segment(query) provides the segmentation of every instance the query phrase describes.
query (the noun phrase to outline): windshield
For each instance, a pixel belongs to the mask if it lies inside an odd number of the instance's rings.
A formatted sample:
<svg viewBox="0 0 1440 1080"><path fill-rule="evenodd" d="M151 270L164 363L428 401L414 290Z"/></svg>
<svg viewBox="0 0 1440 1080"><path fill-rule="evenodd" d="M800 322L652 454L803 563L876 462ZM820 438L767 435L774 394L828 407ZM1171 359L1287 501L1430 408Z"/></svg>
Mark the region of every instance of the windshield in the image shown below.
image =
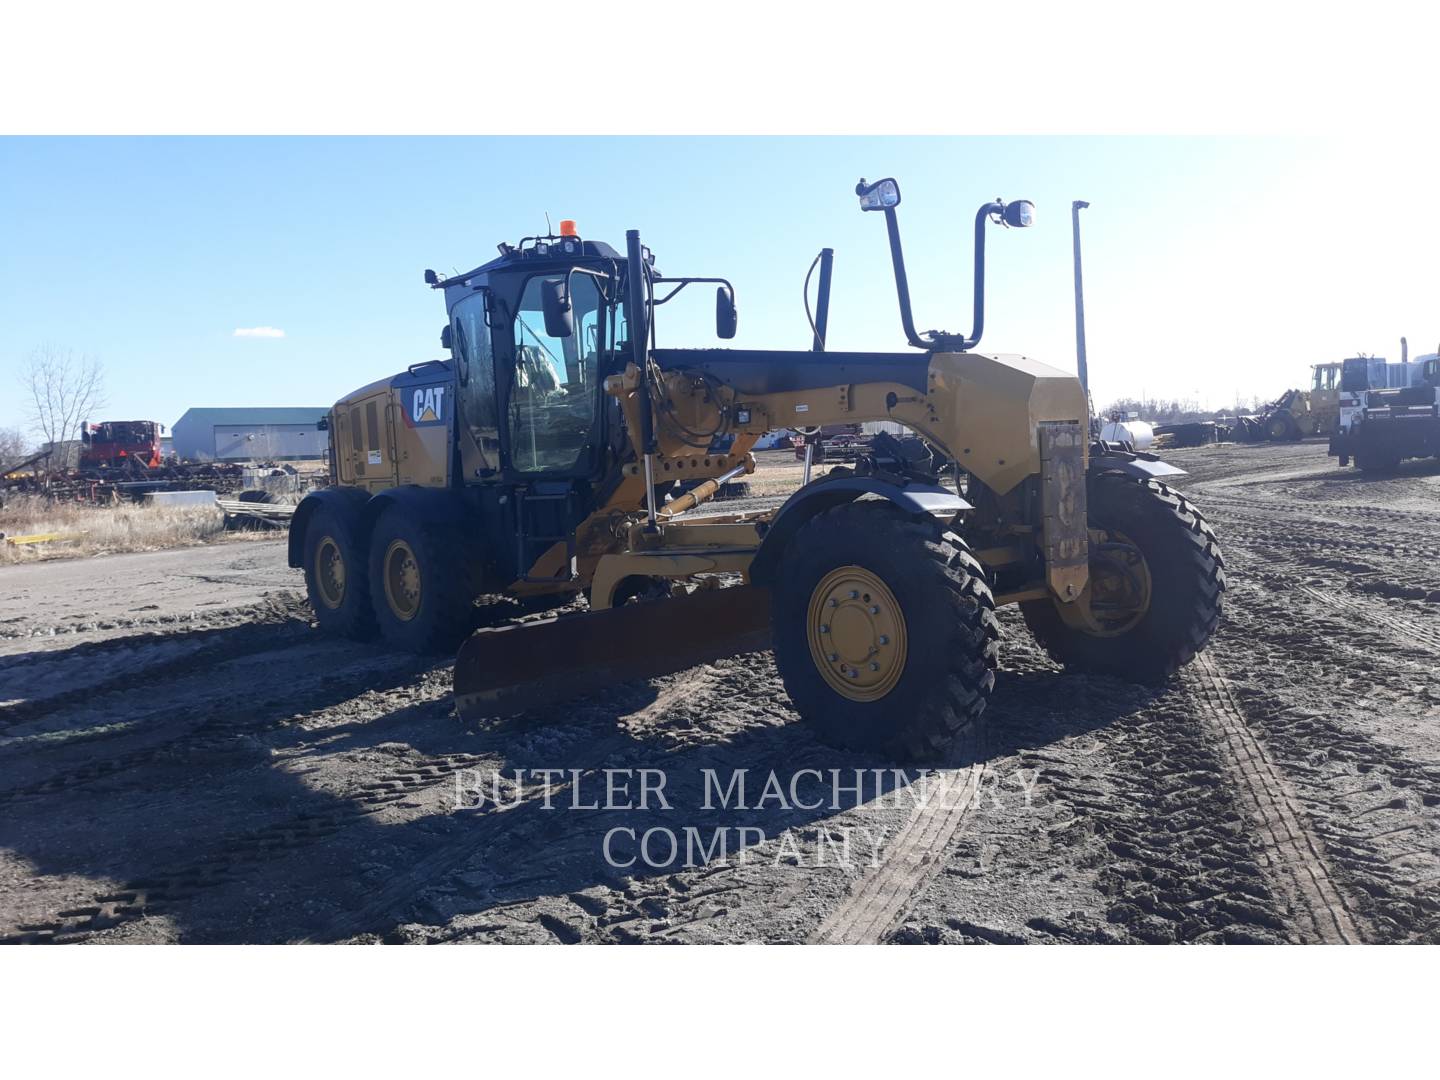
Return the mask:
<svg viewBox="0 0 1440 1080"><path fill-rule="evenodd" d="M1351 358L1343 362L1341 381L1341 389L1347 392L1359 392L1369 389L1369 369L1370 361L1366 358Z"/></svg>
<svg viewBox="0 0 1440 1080"><path fill-rule="evenodd" d="M151 433L148 423L107 422L100 426L94 437L97 441L130 444L144 444L151 440Z"/></svg>
<svg viewBox="0 0 1440 1080"><path fill-rule="evenodd" d="M550 337L546 332L541 297L547 282L564 287L564 274L535 276L528 280L514 321L515 369L509 402L510 454L512 467L525 472L571 472L582 464L591 441L598 395L598 359L602 329L600 295L593 276L578 271L570 276L570 295L574 332L568 337Z"/></svg>

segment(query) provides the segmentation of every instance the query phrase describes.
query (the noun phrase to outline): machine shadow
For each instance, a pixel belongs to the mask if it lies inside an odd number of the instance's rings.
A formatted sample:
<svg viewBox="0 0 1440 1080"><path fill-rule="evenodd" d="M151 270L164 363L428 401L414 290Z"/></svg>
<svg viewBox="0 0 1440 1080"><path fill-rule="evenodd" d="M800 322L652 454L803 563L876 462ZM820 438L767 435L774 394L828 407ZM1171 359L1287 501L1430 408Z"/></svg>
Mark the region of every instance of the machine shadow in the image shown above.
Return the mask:
<svg viewBox="0 0 1440 1080"><path fill-rule="evenodd" d="M612 727L615 740L601 739L578 752L548 749L542 740L505 750L497 806L490 776L464 778L454 794L450 817L459 821L459 844L441 900L429 894L437 880L417 881L410 895L387 908L340 920L337 932L317 940L340 940L366 932L382 934L407 921L436 925L540 898L575 895L596 887L614 889L717 862L704 857L704 845L723 845L726 862L751 859L755 848L787 831L821 824L860 805L880 800L907 808L914 801L903 789L926 781L927 768L820 745L799 721L749 726L730 738L665 747L665 730L632 736ZM985 764L1100 730L1164 692L1101 679L1032 672L1022 678L1001 674L983 735L965 741L944 765L950 769ZM537 796L503 809L515 792L513 777L563 769L565 783L548 805ZM665 802L640 799L639 769L664 777ZM606 807L606 768L619 771L624 786L619 804ZM430 825L425 820L378 830L393 842ZM468 785L477 778L485 796L466 806L460 799L476 794ZM279 922L266 929L279 941L295 937ZM744 795L726 799L723 794L738 782ZM581 770L578 788L571 780L570 770ZM656 829L648 851L643 838ZM845 794L834 798L836 778ZM766 788L773 773L779 787Z"/></svg>
<svg viewBox="0 0 1440 1080"><path fill-rule="evenodd" d="M468 799L482 775L444 778L440 803L403 822L388 821L356 797L309 784L296 768L276 768L276 755L300 741L300 732L281 722L296 710L283 703L245 717L236 738L202 746L138 777L122 769L110 777L87 777L83 799L65 791L9 802L0 829L0 844L39 875L92 878L96 898L152 889L150 913L168 917L179 940L195 942L336 941L418 920L436 924L519 902L674 874L687 858L615 865L641 853L605 839L617 827L638 838L656 827L675 832L728 830L730 858L789 829L815 824L916 782L921 768L820 745L798 721L758 720L720 738L659 724L631 730L623 723L656 694L649 685L632 684L582 704L557 723L517 722L479 733L460 723L446 701L416 702L327 731L325 754L372 755L408 748L427 758L488 756L502 777L561 769L564 787L547 806L537 797L508 809ZM1118 683L1033 671L1021 677L1001 672L983 735L963 744L947 766L981 764L1096 730L1144 704L1146 693ZM605 770L660 770L669 809L655 799L639 805L636 774L629 774L630 806L605 806ZM707 775L724 785L744 775L744 799L707 801ZM832 770L853 785L855 769L864 773L861 791L837 802L826 796ZM309 705L339 704L367 688L346 684L325 688ZM10 930L61 914L0 912ZM773 771L785 798L762 798L763 786ZM824 782L807 773L795 801L792 777L813 769ZM444 905L422 898L445 884ZM581 797L571 800L572 770L579 772ZM225 729L225 706L216 703L216 731Z"/></svg>

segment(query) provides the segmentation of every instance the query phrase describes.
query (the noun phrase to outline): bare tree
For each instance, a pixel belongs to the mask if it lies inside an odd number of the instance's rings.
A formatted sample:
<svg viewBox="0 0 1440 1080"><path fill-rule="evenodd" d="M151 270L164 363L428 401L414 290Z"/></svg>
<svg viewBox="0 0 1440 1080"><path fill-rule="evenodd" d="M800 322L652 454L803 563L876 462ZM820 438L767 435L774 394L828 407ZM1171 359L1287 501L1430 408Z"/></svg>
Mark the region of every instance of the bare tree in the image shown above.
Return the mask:
<svg viewBox="0 0 1440 1080"><path fill-rule="evenodd" d="M0 472L2 472L27 456L30 442L23 432L17 428L0 428Z"/></svg>
<svg viewBox="0 0 1440 1080"><path fill-rule="evenodd" d="M77 356L73 351L47 344L36 348L30 355L21 378L30 395L30 418L34 429L57 451L49 460L49 472L66 467L68 455L64 453L63 443L80 438L80 428L105 401L102 369L98 360L91 356Z"/></svg>

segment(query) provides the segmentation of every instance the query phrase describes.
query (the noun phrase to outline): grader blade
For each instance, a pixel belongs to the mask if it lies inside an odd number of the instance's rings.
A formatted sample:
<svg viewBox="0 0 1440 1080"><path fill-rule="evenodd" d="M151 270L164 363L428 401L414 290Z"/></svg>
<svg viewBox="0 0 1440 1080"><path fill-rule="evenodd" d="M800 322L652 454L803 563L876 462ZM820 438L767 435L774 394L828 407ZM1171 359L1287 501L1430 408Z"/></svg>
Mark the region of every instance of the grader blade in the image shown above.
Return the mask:
<svg viewBox="0 0 1440 1080"><path fill-rule="evenodd" d="M460 648L454 671L454 696L459 715L468 721L508 715L545 707L629 681L673 673L708 661L770 647L769 591L753 585L697 591L685 597L636 602L594 613L562 616L537 622L477 630Z"/></svg>

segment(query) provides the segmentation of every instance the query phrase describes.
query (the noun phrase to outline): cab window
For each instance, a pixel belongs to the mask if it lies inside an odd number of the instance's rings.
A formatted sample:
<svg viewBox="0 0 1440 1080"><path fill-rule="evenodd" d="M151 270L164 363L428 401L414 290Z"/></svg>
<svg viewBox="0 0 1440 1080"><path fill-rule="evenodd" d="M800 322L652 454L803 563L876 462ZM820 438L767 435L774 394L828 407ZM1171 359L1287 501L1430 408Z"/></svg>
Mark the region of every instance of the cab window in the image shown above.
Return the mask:
<svg viewBox="0 0 1440 1080"><path fill-rule="evenodd" d="M542 291L548 284L564 287L565 275L536 275L527 282L515 316L513 332L515 362L507 417L511 466L522 472L573 472L585 466L595 422L599 383L598 362L604 330L599 290L590 274L573 273L568 282L574 331L569 337L552 337L546 333L542 304Z"/></svg>
<svg viewBox="0 0 1440 1080"><path fill-rule="evenodd" d="M495 371L490 328L487 324L486 293L478 292L455 305L453 316L453 338L458 360L462 368L459 381L462 405L461 415L481 449L492 460L498 458L498 421Z"/></svg>

